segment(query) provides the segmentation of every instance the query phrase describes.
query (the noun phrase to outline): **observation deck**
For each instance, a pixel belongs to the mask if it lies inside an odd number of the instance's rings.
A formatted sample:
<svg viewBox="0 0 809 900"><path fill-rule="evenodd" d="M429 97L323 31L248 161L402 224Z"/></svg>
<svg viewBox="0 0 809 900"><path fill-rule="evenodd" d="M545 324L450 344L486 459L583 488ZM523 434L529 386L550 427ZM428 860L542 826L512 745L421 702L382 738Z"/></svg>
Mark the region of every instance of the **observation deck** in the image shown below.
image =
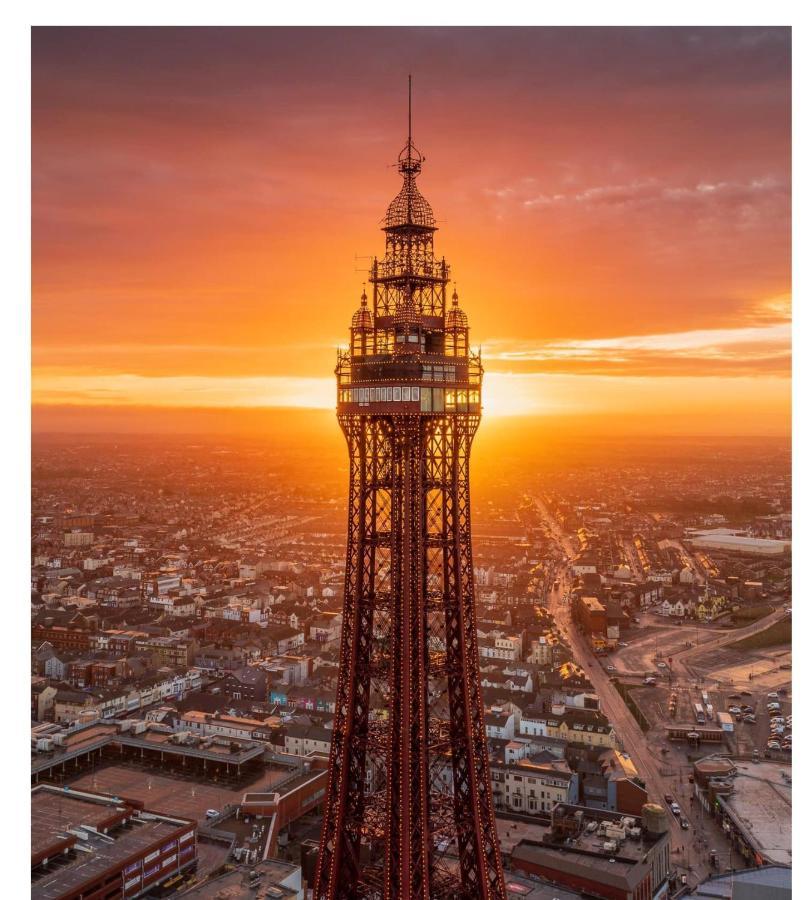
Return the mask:
<svg viewBox="0 0 809 900"><path fill-rule="evenodd" d="M480 413L482 368L479 355L473 353L463 358L443 355L423 355L407 360L391 355L371 355L358 359L351 356L350 351L342 351L338 354L337 377L337 414L394 415L441 415L459 413Z"/></svg>

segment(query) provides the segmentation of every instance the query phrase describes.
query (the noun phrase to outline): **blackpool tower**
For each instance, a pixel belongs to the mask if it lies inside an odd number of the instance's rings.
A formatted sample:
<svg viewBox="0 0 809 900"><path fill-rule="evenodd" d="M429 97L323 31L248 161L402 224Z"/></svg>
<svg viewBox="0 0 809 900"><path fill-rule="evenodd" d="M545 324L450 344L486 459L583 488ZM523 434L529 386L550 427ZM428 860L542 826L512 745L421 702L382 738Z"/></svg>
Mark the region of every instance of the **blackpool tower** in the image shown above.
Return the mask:
<svg viewBox="0 0 809 900"><path fill-rule="evenodd" d="M371 297L364 292L351 324L349 349L337 355L337 416L348 445L350 472L345 590L339 673L325 809L314 895L319 900L338 898L477 898L505 900L505 888L494 819L479 672L470 528L469 466L472 441L481 418L481 357L470 349L468 322L454 291L448 300L449 265L434 255L435 217L416 184L424 158L414 146L409 126L407 142L397 161L403 183L384 218L385 256L374 260L370 273Z"/></svg>

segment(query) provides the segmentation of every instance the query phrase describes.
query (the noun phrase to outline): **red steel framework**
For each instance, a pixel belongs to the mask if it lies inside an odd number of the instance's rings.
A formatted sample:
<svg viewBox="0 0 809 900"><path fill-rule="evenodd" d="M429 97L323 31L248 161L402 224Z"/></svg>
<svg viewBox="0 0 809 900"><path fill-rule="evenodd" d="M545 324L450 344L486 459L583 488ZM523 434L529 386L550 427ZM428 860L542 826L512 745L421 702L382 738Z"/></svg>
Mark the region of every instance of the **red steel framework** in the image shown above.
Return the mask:
<svg viewBox="0 0 809 900"><path fill-rule="evenodd" d="M506 898L493 810L478 661L470 524L469 471L471 444L480 420L482 367L479 354L470 351L468 323L455 292L447 305L448 265L433 254L434 215L415 183L424 159L413 143L410 133L398 163L404 182L385 217L386 254L371 267L372 307L365 293L352 320L350 347L337 355L338 420L347 440L350 462L348 533L340 665L325 810L314 894L320 900L339 898Z"/></svg>

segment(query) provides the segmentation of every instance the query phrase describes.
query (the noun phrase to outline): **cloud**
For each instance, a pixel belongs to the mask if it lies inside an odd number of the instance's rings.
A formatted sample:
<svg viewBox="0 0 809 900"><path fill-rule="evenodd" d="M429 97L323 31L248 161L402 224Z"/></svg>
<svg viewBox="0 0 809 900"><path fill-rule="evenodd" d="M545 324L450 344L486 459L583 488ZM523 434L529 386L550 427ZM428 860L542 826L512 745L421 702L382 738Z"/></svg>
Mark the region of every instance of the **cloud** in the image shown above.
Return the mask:
<svg viewBox="0 0 809 900"><path fill-rule="evenodd" d="M791 326L787 321L770 324L640 335L631 335L580 340L549 340L537 342L499 341L486 343L483 354L489 368L511 367L523 371L581 374L642 375L750 375L758 373L789 375L791 360Z"/></svg>
<svg viewBox="0 0 809 900"><path fill-rule="evenodd" d="M789 196L789 187L787 183L770 175L763 175L744 182L701 180L695 183L669 184L653 178L636 180L626 183L595 185L575 190L525 196L527 180L516 186L486 189L486 193L501 200L516 198L523 208L530 209L556 206L579 207L590 210L602 208L624 211L629 207L639 208L657 205L683 204L736 206L779 198L785 201Z"/></svg>

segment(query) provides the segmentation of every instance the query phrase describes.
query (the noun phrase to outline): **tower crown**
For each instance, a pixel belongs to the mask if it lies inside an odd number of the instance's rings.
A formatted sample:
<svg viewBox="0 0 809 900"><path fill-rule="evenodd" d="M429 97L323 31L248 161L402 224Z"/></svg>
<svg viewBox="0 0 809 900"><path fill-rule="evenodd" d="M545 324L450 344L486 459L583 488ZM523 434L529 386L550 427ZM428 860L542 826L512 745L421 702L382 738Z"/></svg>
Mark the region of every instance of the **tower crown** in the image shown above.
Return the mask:
<svg viewBox="0 0 809 900"><path fill-rule="evenodd" d="M427 229L436 230L435 219L431 206L418 189L415 179L420 169L405 168L400 162L400 170L403 174L404 180L401 190L389 205L385 218L384 230L399 228L403 226L414 226Z"/></svg>

